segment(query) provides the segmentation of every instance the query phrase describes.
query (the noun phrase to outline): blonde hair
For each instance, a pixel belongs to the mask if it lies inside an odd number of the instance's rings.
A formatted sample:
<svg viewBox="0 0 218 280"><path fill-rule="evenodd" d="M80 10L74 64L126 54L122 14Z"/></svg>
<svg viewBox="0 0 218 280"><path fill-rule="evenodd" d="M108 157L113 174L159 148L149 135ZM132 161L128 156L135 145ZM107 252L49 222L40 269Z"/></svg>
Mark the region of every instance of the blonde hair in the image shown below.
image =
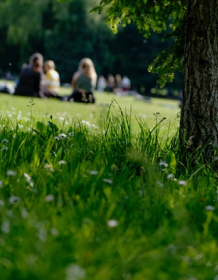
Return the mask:
<svg viewBox="0 0 218 280"><path fill-rule="evenodd" d="M81 71L82 73L85 68L87 70L86 75L91 79L93 83L96 83L97 79L97 75L93 62L90 58L84 58L80 61L79 65L79 69L80 73Z"/></svg>
<svg viewBox="0 0 218 280"><path fill-rule="evenodd" d="M49 67L49 69L55 69L55 65L54 61L50 60L46 60L48 61L45 61L44 65Z"/></svg>

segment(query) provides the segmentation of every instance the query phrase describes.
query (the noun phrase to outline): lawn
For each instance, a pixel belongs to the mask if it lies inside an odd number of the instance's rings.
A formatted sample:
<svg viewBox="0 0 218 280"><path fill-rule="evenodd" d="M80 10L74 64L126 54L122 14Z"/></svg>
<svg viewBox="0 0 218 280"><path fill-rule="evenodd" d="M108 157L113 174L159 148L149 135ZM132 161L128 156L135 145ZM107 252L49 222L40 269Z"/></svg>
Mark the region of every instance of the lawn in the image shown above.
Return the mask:
<svg viewBox="0 0 218 280"><path fill-rule="evenodd" d="M153 98L146 102L141 101L133 96L128 96L118 97L113 94L100 93L96 92L95 94L97 101L95 105L91 104L87 106L83 104L76 103L60 102L59 100L49 99L34 99L35 105L32 107L33 117L41 119L46 115L52 115L54 119L62 120L63 117L69 123L73 119L83 119L87 121L93 121L96 123L100 123L105 116L112 101L117 110L116 102L118 103L121 109L127 113L131 113L133 125L137 123L136 119L140 118L145 120L149 127L154 127L157 119L156 113L159 113L158 120L162 117L166 118L163 123L164 127L169 127L169 124L175 128L178 127L178 115L180 110L178 106L178 101ZM14 96L5 94L1 94L0 97L1 102L0 111L2 115L10 116L12 114L14 117L19 111L22 116L27 117L30 113L30 109L28 106L31 98ZM61 88L61 95L70 94L71 88Z"/></svg>
<svg viewBox="0 0 218 280"><path fill-rule="evenodd" d="M118 97L108 94L96 93L97 104L89 105L61 102L54 100L31 99L0 94L0 267L0 279L7 280L58 280L62 279L71 280L83 279L90 280L166 280L170 279L187 280L218 280L217 241L218 230L217 175L210 166L200 164L194 168L185 165L178 173L177 166L179 146L178 141L178 117L179 109L176 101L151 99L149 103L140 101L132 97Z"/></svg>

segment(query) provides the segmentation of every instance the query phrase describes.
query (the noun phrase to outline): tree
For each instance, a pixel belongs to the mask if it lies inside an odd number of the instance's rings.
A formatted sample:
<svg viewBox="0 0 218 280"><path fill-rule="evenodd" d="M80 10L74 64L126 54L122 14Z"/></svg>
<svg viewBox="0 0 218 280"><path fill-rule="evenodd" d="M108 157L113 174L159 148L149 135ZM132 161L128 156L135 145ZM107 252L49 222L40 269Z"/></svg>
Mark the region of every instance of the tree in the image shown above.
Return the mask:
<svg viewBox="0 0 218 280"><path fill-rule="evenodd" d="M184 79L183 94L183 105L181 111L180 130L179 134L180 142L180 146L184 155L190 155L196 159L202 155L204 162L211 162L217 159L216 155L218 146L218 0L212 0L209 1L201 0L121 0L102 0L99 5L91 10L100 12L107 10L107 22L115 33L120 22L125 25L129 23L133 22L143 34L147 37L153 32L160 32L170 26L172 31L167 37L174 37L174 43L171 47L160 54L154 61L150 67L150 71L160 74L159 82L162 87L165 82L171 81L174 77L175 70L183 68Z"/></svg>

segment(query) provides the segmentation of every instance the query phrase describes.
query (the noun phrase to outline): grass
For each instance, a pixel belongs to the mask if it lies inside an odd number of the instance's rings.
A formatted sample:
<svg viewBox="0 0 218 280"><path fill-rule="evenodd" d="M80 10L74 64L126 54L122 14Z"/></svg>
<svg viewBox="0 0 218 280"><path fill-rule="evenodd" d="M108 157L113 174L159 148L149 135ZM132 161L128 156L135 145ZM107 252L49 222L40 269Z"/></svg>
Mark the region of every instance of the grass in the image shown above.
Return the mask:
<svg viewBox="0 0 218 280"><path fill-rule="evenodd" d="M217 191L217 175L208 166L199 165L195 170L187 168L178 178L176 167L176 159L178 148L177 121L176 116L178 112L177 103L172 101L153 100L149 103L143 103L131 97L116 98L112 104L113 95L97 94L97 105L88 105L59 102L55 100L34 100L35 104L28 98L1 95L0 166L0 271L1 279L25 280L60 279L73 280L82 279L103 280L182 279L218 279L217 246L218 214Z"/></svg>

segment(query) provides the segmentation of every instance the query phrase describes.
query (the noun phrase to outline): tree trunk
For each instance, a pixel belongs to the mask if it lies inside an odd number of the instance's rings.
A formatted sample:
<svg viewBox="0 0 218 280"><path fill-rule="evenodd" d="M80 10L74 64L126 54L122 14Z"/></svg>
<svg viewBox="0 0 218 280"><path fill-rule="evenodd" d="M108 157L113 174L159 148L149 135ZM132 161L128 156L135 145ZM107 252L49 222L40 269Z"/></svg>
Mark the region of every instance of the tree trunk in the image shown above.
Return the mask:
<svg viewBox="0 0 218 280"><path fill-rule="evenodd" d="M180 130L180 142L182 149L183 163L185 162L184 158L188 155L194 156L195 161L201 154L205 162L211 162L216 159L216 150L218 147L218 0L188 0L188 7L186 21L186 35L184 61L184 78L183 103L181 111Z"/></svg>

